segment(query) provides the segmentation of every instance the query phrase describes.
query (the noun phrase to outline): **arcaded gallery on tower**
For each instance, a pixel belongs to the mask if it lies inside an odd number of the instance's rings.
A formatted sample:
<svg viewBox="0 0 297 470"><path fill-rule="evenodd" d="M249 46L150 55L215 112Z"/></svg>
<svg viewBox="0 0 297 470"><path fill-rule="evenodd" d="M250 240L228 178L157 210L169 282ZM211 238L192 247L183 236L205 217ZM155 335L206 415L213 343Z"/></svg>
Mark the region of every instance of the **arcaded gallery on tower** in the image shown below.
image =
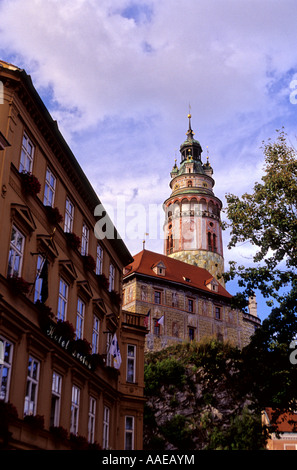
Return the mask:
<svg viewBox="0 0 297 470"><path fill-rule="evenodd" d="M144 390L143 370L145 334L144 317L135 312L123 312L121 303L123 268L134 260L121 238L98 240L94 233L95 224L94 209L100 201L36 91L27 72L0 60L0 78L4 93L0 116L0 215L1 219L0 254L0 447L7 449L41 450L68 449L99 449L132 450L142 449Z"/></svg>

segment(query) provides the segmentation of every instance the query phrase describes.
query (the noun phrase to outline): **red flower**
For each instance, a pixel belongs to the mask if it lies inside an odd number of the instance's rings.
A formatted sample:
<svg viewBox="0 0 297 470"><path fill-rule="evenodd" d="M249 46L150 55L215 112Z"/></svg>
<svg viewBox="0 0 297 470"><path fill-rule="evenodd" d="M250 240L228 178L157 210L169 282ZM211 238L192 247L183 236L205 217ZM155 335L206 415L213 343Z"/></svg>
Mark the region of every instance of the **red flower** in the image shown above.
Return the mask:
<svg viewBox="0 0 297 470"><path fill-rule="evenodd" d="M38 179L33 174L23 171L21 174L21 178L22 188L25 193L30 195L35 196L39 193L41 189L41 185Z"/></svg>
<svg viewBox="0 0 297 470"><path fill-rule="evenodd" d="M75 234L72 232L66 232L65 234L67 242L67 244L70 248L74 250L76 249L78 250L80 246L81 242L80 238Z"/></svg>

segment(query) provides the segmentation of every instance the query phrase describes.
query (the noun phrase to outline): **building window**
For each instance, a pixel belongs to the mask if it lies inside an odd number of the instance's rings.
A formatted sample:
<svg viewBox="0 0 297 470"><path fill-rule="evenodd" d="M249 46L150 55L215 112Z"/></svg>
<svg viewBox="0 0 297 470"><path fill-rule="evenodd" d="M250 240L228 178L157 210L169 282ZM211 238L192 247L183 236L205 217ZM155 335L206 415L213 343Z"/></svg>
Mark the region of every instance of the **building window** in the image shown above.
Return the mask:
<svg viewBox="0 0 297 470"><path fill-rule="evenodd" d="M77 435L78 431L79 414L80 398L80 389L76 386L72 385L72 392L71 413L71 419L70 432L75 435Z"/></svg>
<svg viewBox="0 0 297 470"><path fill-rule="evenodd" d="M35 148L33 144L25 132L23 136L21 155L19 171L22 172L24 171L30 173L32 172L33 165L34 151Z"/></svg>
<svg viewBox="0 0 297 470"><path fill-rule="evenodd" d="M154 303L159 304L161 304L161 291L159 291L155 290L154 293Z"/></svg>
<svg viewBox="0 0 297 470"><path fill-rule="evenodd" d="M41 300L41 296L42 282L43 281L41 277L40 279L40 276L45 260L41 255L38 255L37 260L37 274L35 282L34 299L34 303Z"/></svg>
<svg viewBox="0 0 297 470"><path fill-rule="evenodd" d="M98 353L99 349L99 335L100 321L97 316L94 315L93 323L92 338L92 353L94 354Z"/></svg>
<svg viewBox="0 0 297 470"><path fill-rule="evenodd" d="M54 203L55 192L56 184L56 179L55 177L49 168L47 168L46 175L45 187L44 192L44 200L43 202L45 206L49 206L53 207Z"/></svg>
<svg viewBox="0 0 297 470"><path fill-rule="evenodd" d="M12 228L10 247L9 253L8 268L8 276L15 276L19 277L21 274L22 264L23 260L24 248L25 237L14 225Z"/></svg>
<svg viewBox="0 0 297 470"><path fill-rule="evenodd" d="M84 257L85 256L88 254L89 234L89 229L86 224L83 224L82 231L81 249L81 253Z"/></svg>
<svg viewBox="0 0 297 470"><path fill-rule="evenodd" d="M103 260L103 250L99 244L97 244L96 261L96 274L98 275L102 274Z"/></svg>
<svg viewBox="0 0 297 470"><path fill-rule="evenodd" d="M115 286L115 268L113 264L110 264L109 273L109 291L110 291L114 290Z"/></svg>
<svg viewBox="0 0 297 470"><path fill-rule="evenodd" d="M132 416L126 416L125 419L125 450L134 450L134 417Z"/></svg>
<svg viewBox="0 0 297 470"><path fill-rule="evenodd" d="M104 408L103 425L103 439L102 448L104 449L108 449L109 447L109 430L110 414L110 410L109 408L105 406Z"/></svg>
<svg viewBox="0 0 297 470"><path fill-rule="evenodd" d="M61 278L60 277L59 292L58 305L57 316L58 320L60 320L65 321L66 319L67 308L68 292L68 284Z"/></svg>
<svg viewBox="0 0 297 470"><path fill-rule="evenodd" d="M189 298L187 299L188 305L188 312L193 313L194 309L194 303L193 299Z"/></svg>
<svg viewBox="0 0 297 470"><path fill-rule="evenodd" d="M90 443L94 443L95 439L95 426L96 406L96 402L95 398L91 397L90 396L89 406L89 410L88 429L88 442Z"/></svg>
<svg viewBox="0 0 297 470"><path fill-rule="evenodd" d="M193 327L189 327L188 331L189 341L194 341L195 337L195 329Z"/></svg>
<svg viewBox="0 0 297 470"><path fill-rule="evenodd" d="M68 233L72 232L73 228L74 209L74 205L72 203L69 199L70 198L66 198L65 214L64 223L64 232Z"/></svg>
<svg viewBox="0 0 297 470"><path fill-rule="evenodd" d="M76 338L78 339L82 339L83 337L84 318L85 310L85 303L79 298L78 297L77 305L77 309L76 328Z"/></svg>
<svg viewBox="0 0 297 470"><path fill-rule="evenodd" d="M136 356L136 346L134 345L127 345L127 382L135 383L135 376Z"/></svg>
<svg viewBox="0 0 297 470"><path fill-rule="evenodd" d="M215 307L215 318L219 320L221 319L221 308L219 307Z"/></svg>
<svg viewBox="0 0 297 470"><path fill-rule="evenodd" d="M61 397L61 391L62 377L58 374L55 372L53 372L52 383L52 388L51 407L50 422L50 426L54 426L55 427L59 426L60 409Z"/></svg>
<svg viewBox="0 0 297 470"><path fill-rule="evenodd" d="M29 357L28 367L27 380L26 391L24 407L24 415L36 415L37 401L38 384L39 378L39 373L40 365L39 361L30 356Z"/></svg>
<svg viewBox="0 0 297 470"><path fill-rule="evenodd" d="M0 395L0 400L8 401L9 395L9 391L10 381L12 362L13 350L13 346L11 342L0 336Z"/></svg>

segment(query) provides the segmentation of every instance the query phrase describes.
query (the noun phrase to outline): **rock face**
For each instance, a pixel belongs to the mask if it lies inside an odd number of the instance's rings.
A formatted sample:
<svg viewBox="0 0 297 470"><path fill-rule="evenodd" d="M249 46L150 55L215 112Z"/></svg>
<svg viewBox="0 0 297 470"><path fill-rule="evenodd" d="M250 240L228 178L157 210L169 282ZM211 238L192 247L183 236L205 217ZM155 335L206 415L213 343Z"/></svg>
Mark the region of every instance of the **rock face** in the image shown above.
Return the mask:
<svg viewBox="0 0 297 470"><path fill-rule="evenodd" d="M214 341L202 343L186 343L168 348L156 353L151 353L146 356L145 373L147 404L146 402L144 425L144 448L148 450L189 450L241 448L254 445L258 448L263 444L258 441L257 432L261 434L258 417L254 418L245 411L248 403L248 399L241 385L240 374L240 351L232 346ZM252 438L253 444L235 444L238 440L237 429L242 433L248 420L248 428L254 433Z"/></svg>

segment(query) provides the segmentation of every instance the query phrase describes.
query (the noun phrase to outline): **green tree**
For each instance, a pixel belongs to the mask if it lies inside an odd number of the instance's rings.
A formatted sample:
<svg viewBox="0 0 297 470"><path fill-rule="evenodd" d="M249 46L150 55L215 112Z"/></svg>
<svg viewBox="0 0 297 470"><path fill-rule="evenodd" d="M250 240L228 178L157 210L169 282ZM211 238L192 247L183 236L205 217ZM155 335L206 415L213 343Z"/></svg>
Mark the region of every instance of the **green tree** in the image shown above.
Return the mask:
<svg viewBox="0 0 297 470"><path fill-rule="evenodd" d="M228 246L229 250L241 243L249 242L258 249L253 257L253 267L238 266L235 262L230 262L230 270L223 275L226 281L238 277L240 286L245 288L245 297L238 295L237 298L243 301L258 288L264 297L273 298L280 302L285 299L285 295L282 288L286 288L286 293L296 285L297 249L297 160L295 150L287 144L286 137L284 131L279 131L276 142L269 141L264 147L265 162L264 167L264 174L261 183L256 183L251 194L246 193L239 197L228 193L226 197L227 203L226 213L228 220L225 226L231 228L231 238Z"/></svg>
<svg viewBox="0 0 297 470"><path fill-rule="evenodd" d="M297 161L295 149L288 145L285 133L279 130L276 142L269 141L264 147L265 162L264 173L261 182L255 184L253 192L239 197L231 194L227 194L227 209L228 225L231 229L230 249L243 242L250 242L256 249L252 267L239 266L234 262L230 262L230 270L223 275L226 280L237 278L239 286L245 290L234 297L240 307L246 306L248 296L258 289L273 307L270 314L253 336L251 342L243 351L243 380L241 385L250 389L253 407L259 411L268 406L276 410L275 418L284 411L297 409L297 366L290 361L290 345L297 336L297 273ZM277 301L272 304L271 299Z"/></svg>

